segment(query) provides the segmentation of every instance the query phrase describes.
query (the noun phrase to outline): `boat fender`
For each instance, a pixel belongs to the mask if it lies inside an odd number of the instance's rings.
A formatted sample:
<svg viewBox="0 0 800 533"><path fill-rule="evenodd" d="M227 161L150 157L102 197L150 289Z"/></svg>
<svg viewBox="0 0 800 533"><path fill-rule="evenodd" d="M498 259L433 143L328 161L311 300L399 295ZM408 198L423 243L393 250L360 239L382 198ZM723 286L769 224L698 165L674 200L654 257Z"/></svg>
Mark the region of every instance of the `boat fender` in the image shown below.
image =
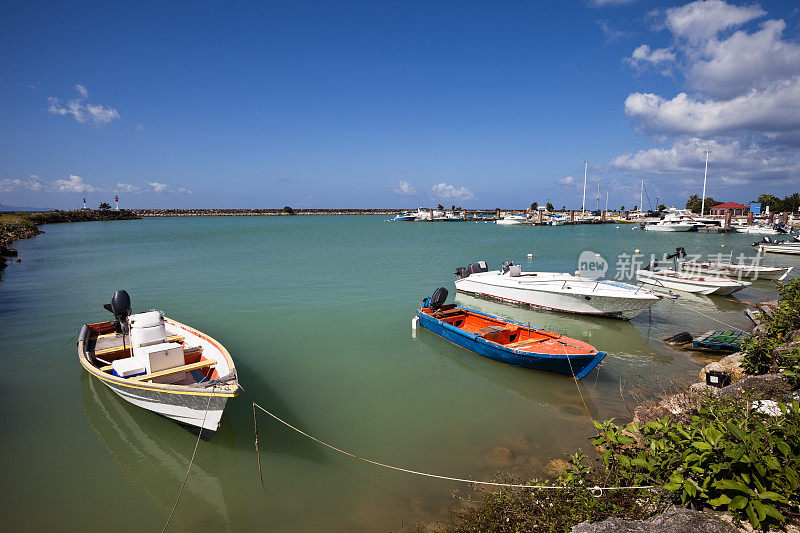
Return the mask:
<svg viewBox="0 0 800 533"><path fill-rule="evenodd" d="M412 330L416 330L419 322L419 318L416 316L414 316L411 321L411 326Z"/></svg>
<svg viewBox="0 0 800 533"><path fill-rule="evenodd" d="M448 295L448 290L443 287L438 287L433 293L431 297L430 302L428 306L431 310L435 311L441 308L444 304L447 299Z"/></svg>

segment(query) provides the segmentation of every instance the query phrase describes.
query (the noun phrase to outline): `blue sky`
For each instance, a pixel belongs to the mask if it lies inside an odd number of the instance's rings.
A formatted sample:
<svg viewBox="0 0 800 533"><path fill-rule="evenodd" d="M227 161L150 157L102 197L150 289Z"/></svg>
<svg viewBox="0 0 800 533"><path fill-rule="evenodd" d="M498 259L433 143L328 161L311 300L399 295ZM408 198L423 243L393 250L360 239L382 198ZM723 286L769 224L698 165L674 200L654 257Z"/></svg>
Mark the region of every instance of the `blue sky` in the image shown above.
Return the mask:
<svg viewBox="0 0 800 533"><path fill-rule="evenodd" d="M523 207L536 200L580 209L585 159L590 161L587 206L594 206L598 180L603 204L608 191L610 207L637 205L642 178L653 201L679 205L702 190L704 149L711 149L708 194L718 200L749 201L762 191L782 195L800 191L800 15L795 2L582 0L573 2L153 2L119 3L4 2L0 16L0 203L73 209L85 196L92 207L119 194L122 207L413 207L438 203L478 208Z"/></svg>

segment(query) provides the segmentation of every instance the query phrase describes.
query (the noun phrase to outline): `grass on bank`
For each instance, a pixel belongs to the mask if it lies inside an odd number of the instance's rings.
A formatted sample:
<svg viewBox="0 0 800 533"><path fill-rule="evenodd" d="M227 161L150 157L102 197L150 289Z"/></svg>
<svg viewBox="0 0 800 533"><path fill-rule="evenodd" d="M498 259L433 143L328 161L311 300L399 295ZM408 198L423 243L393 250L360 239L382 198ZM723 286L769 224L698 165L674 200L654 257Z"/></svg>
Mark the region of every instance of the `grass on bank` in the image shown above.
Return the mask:
<svg viewBox="0 0 800 533"><path fill-rule="evenodd" d="M456 532L567 531L583 520L598 520L611 516L626 518L647 518L663 510L664 505L677 504L696 509L714 509L730 512L736 520L762 530L783 525L787 520L800 518L800 404L791 398L775 398L779 412L771 416L752 409L758 394L753 393L741 398L716 398L711 395L701 396L692 411L683 415L684 423L665 418L642 425L635 424L617 425L613 419L596 424L597 433L592 441L601 457L593 466L586 466L586 456L573 456L566 471L557 480L530 480L528 484L565 486L563 490L527 489L478 490L482 500L453 510L454 523L446 529ZM800 342L800 280L792 280L781 287L779 309L750 336L744 346L744 367L749 374L780 372L796 385L800 355L795 336ZM588 487L597 486L636 486L651 485L656 488L605 492L593 495Z"/></svg>

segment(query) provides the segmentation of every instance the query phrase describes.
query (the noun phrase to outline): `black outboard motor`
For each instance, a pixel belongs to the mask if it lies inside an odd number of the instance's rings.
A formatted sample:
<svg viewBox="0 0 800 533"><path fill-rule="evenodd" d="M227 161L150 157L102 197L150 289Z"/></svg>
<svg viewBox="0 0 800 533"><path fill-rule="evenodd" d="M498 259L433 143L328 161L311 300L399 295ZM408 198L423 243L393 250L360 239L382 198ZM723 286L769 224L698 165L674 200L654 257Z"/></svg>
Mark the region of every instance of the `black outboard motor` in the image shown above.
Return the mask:
<svg viewBox="0 0 800 533"><path fill-rule="evenodd" d="M502 273L507 273L510 269L511 266L514 265L513 261L507 261L502 263Z"/></svg>
<svg viewBox="0 0 800 533"><path fill-rule="evenodd" d="M447 299L448 295L448 290L443 287L438 287L433 293L430 299L428 306L431 310L435 311L441 308L444 304Z"/></svg>
<svg viewBox="0 0 800 533"><path fill-rule="evenodd" d="M467 268L469 274L473 274L483 272L488 272L488 267L486 261L477 261L477 262L470 264Z"/></svg>
<svg viewBox="0 0 800 533"><path fill-rule="evenodd" d="M465 278L469 276L469 274L466 267L457 267L455 274L457 277L457 279L461 279Z"/></svg>
<svg viewBox="0 0 800 533"><path fill-rule="evenodd" d="M102 306L116 317L114 325L116 331L124 334L128 334L128 326L127 319L131 313L131 302L129 294L124 290L117 290L113 295L110 303Z"/></svg>
<svg viewBox="0 0 800 533"><path fill-rule="evenodd" d="M658 261L654 260L656 259L651 259L650 263L646 266L642 268L642 270L655 271L655 269L658 265Z"/></svg>
<svg viewBox="0 0 800 533"><path fill-rule="evenodd" d="M678 258L678 260L680 260L687 256L685 249L685 248L681 247L677 247L676 250L675 254L670 254L666 256L666 259L671 259Z"/></svg>

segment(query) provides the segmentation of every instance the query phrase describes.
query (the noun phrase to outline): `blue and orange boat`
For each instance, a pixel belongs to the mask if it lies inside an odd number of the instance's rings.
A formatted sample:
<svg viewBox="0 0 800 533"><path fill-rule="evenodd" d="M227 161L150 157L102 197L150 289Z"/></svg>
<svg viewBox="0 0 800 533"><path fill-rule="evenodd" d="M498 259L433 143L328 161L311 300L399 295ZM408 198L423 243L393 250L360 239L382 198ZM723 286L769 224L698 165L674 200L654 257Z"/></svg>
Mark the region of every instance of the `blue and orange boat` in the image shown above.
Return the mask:
<svg viewBox="0 0 800 533"><path fill-rule="evenodd" d="M440 287L434 292L432 297L424 299L415 317L420 326L463 348L478 354L510 365L560 374L581 379L597 366L606 355L587 343L558 334L535 328L453 304L444 305L449 291Z"/></svg>

